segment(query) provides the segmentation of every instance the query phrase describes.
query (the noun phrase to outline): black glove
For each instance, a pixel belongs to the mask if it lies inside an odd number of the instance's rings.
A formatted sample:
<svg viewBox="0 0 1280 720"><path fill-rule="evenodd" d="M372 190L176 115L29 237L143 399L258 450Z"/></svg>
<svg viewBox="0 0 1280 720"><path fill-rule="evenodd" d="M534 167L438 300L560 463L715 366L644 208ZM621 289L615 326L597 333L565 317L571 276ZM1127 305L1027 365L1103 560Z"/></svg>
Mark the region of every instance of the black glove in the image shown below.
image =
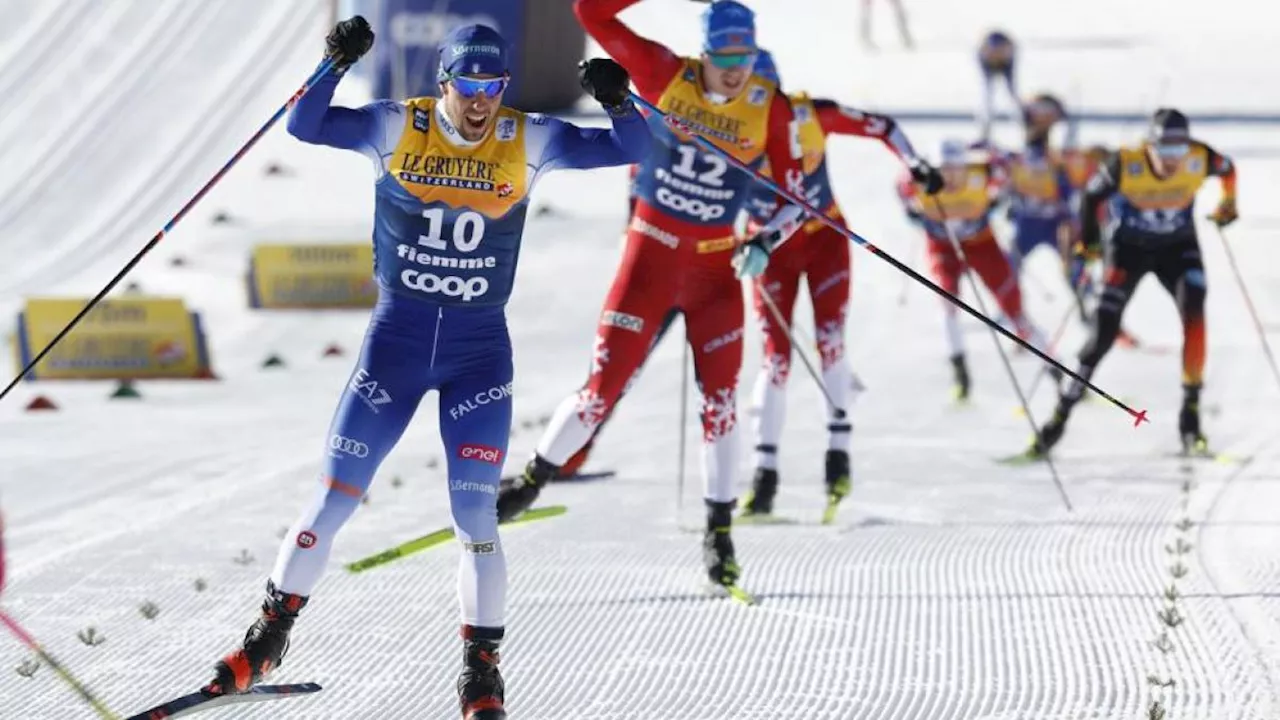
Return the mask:
<svg viewBox="0 0 1280 720"><path fill-rule="evenodd" d="M938 170L926 162L922 161L910 168L910 172L913 179L916 183L923 187L927 195L935 195L944 187L945 183L941 174Z"/></svg>
<svg viewBox="0 0 1280 720"><path fill-rule="evenodd" d="M578 63L581 87L606 108L616 108L622 106L628 99L630 79L626 70L614 60L606 58L595 58Z"/></svg>
<svg viewBox="0 0 1280 720"><path fill-rule="evenodd" d="M337 23L326 39L326 57L335 59L335 67L340 70L345 70L361 58L373 46L375 35L366 19L359 14L351 18Z"/></svg>

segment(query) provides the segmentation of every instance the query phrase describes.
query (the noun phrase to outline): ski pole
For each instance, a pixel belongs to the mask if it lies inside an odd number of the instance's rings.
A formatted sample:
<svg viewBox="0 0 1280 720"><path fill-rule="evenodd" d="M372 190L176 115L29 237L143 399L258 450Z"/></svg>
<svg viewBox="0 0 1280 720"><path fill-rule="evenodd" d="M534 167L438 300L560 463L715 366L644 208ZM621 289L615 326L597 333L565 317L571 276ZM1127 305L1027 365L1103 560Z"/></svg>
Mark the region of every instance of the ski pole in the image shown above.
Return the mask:
<svg viewBox="0 0 1280 720"><path fill-rule="evenodd" d="M1214 224L1229 262L1230 266L1247 307L1274 377L1280 384L1280 369L1267 339L1264 328L1254 305L1222 226Z"/></svg>
<svg viewBox="0 0 1280 720"><path fill-rule="evenodd" d="M934 202L950 242L963 265L962 271L968 280L976 301L984 314L987 315L987 310L972 268L960 241L950 223L940 200L935 197ZM991 335L1007 375L1017 395L1033 434L1039 434L1039 428L1031 412L1027 398L1018 382L1016 374L996 332L992 328ZM1068 512L1072 512L1073 508L1069 497L1052 460L1046 452L1044 459L1050 470L1051 476Z"/></svg>
<svg viewBox="0 0 1280 720"><path fill-rule="evenodd" d="M1010 340L1021 345L1044 361L1053 365L1134 418L1135 426L1148 421L1147 410L1136 410L1000 325L990 318L929 280L839 222L816 209L799 194L783 187L700 135L679 120L672 117L635 93L629 93L629 97L638 105L662 118L701 148L720 157L739 170L746 173L759 183L803 210L806 214L831 228L912 278Z"/></svg>
<svg viewBox="0 0 1280 720"><path fill-rule="evenodd" d="M805 351L797 341L791 326L785 319L762 281L758 281L756 290L773 317L774 321L783 329L796 352L798 353L806 369L821 391L834 417L839 420L844 420L847 416L845 409L838 407L824 381Z"/></svg>
<svg viewBox="0 0 1280 720"><path fill-rule="evenodd" d="M33 368L127 275L227 173L286 112L334 66L335 60L329 57L307 80L231 157L125 265L57 334L44 348L40 350L0 393L0 401L10 393Z"/></svg>

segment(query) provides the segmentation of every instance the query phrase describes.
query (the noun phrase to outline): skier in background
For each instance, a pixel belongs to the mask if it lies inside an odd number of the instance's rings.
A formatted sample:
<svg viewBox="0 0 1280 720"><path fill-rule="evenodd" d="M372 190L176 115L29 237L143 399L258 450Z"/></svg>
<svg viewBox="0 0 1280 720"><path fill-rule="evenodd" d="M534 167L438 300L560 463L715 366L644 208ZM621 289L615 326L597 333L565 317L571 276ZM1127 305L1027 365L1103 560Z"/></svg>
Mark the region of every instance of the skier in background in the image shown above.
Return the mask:
<svg viewBox="0 0 1280 720"><path fill-rule="evenodd" d="M896 24L903 46L908 49L914 49L915 45L910 32L907 13L903 5L903 0L885 0L894 10ZM861 36L864 46L871 50L878 49L872 38L872 9L877 0L861 0Z"/></svg>
<svg viewBox="0 0 1280 720"><path fill-rule="evenodd" d="M970 157L970 150L961 140L949 140L943 143L940 169L946 185L933 198L922 198L918 182L909 177L901 178L898 189L909 219L921 226L926 235L931 271L938 285L954 296L960 293L960 275L967 270L975 272L994 296L1001 310L1019 336L1042 350L1046 345L1044 337L1024 315L1020 290L1007 259L996 240L989 219L1000 201L1006 179L998 165L987 156L978 161ZM970 390L970 380L959 323L958 310L954 304L943 300L946 334L954 376L954 395L957 400L967 400ZM951 243L951 232L964 251L964 260Z"/></svg>
<svg viewBox="0 0 1280 720"><path fill-rule="evenodd" d="M374 35L365 19L358 16L338 23L327 37L327 54L337 65L296 102L289 119L289 133L305 142L361 152L374 163L377 197L373 237L379 296L355 371L344 388L326 445L328 457L314 499L288 533L268 582L261 615L247 631L242 647L221 659L206 694L244 693L282 662L293 625L324 571L337 533L360 504L378 467L401 436L424 394L432 388L440 392L440 433L448 454L449 497L456 533L462 548L458 581L465 663L457 685L463 719L502 720L505 687L497 664L505 627L506 565L499 536L495 500L510 431L513 366L505 309L512 286L531 189L546 172L566 168L582 169L633 163L648 153L652 134L627 97L628 73L612 60L591 60L580 65L580 82L608 111L613 130L583 129L556 119L526 114L500 105L509 77L507 44L493 28L474 24L453 29L440 48L440 98L413 98L400 103L384 99L357 109L329 106L338 82L350 67L373 46Z"/></svg>
<svg viewBox="0 0 1280 720"><path fill-rule="evenodd" d="M665 317L674 309L683 314L702 402L706 523L703 545L706 572L712 584L733 590L741 573L730 534L738 482L737 384L742 358L744 314L740 277L755 277L765 269L770 253L798 227L802 212L792 205L782 205L749 241L737 244L733 224L754 180L718 155L702 151L685 133L698 134L747 164L767 158L781 184L802 195L804 177L794 152L791 105L772 82L751 73L757 56L754 13L734 0L719 0L703 12L703 48L699 58L682 58L663 45L639 36L615 17L638 0L576 0L574 10L589 34L630 71L640 94L670 115L669 123L650 117L659 140L638 171L636 209L631 219L625 254L601 313L593 354L593 367L584 387L561 402L523 475L501 491L498 503L500 519L513 518L530 507L543 487L588 442L633 379Z"/></svg>
<svg viewBox="0 0 1280 720"><path fill-rule="evenodd" d="M983 94L979 117L980 135L983 141L990 141L991 124L994 120L996 86L1002 83L1007 91L1010 101L1015 108L1020 108L1019 96L1016 89L1015 74L1016 46L1010 37L1003 31L995 30L986 35L979 47L977 55L983 81Z"/></svg>
<svg viewBox="0 0 1280 720"><path fill-rule="evenodd" d="M771 515L778 485L777 452L783 428L792 350L789 328L801 279L807 284L814 315L815 337L823 383L832 401L827 408L828 438L824 476L830 511L850 492L850 452L852 425L847 415L852 400L853 376L845 355L846 318L851 286L850 241L818 220L809 220L795 236L775 252L768 267L752 288L756 313L764 335L763 370L757 376L753 393L756 466L751 491L744 501L744 515ZM850 135L879 139L906 164L913 181L920 183L927 195L938 192L944 184L938 171L919 158L897 123L890 117L857 110L801 92L788 95L794 110L809 203L835 220L843 222L827 172L826 141L828 135ZM767 219L775 204L775 193L761 186L749 199L746 209L752 215L747 234ZM754 72L780 85L777 69L769 52L760 50ZM767 293L786 325L780 325L761 294Z"/></svg>
<svg viewBox="0 0 1280 720"><path fill-rule="evenodd" d="M1206 351L1204 308L1207 286L1194 219L1195 195L1209 176L1221 178L1222 197L1210 220L1221 227L1236 221L1236 173L1233 161L1191 136L1187 116L1173 108L1161 108L1154 113L1145 142L1137 146L1122 148L1105 160L1088 182L1081 209L1082 255L1105 255L1104 290L1094 317L1091 336L1080 353L1077 374L1089 380L1117 337L1123 312L1140 280L1150 271L1175 299L1183 326L1182 378L1183 399L1179 417L1179 434L1184 454L1207 454L1209 446L1200 426L1199 405ZM1082 397L1085 385L1074 378L1062 390L1053 417L1039 430L1026 454L1033 459L1043 457L1062 439L1071 410ZM1105 229L1098 224L1098 208L1104 203L1110 203L1109 222Z"/></svg>

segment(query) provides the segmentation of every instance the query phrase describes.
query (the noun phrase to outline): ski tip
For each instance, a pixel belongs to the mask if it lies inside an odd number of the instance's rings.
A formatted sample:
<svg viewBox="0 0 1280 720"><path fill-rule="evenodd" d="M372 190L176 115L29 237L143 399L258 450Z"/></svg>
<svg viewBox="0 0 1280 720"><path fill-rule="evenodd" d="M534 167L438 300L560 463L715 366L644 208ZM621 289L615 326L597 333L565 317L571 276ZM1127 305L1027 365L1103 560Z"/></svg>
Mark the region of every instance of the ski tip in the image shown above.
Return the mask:
<svg viewBox="0 0 1280 720"><path fill-rule="evenodd" d="M757 604L757 600L750 593L735 585L725 586L725 590L730 598L745 605L752 606Z"/></svg>

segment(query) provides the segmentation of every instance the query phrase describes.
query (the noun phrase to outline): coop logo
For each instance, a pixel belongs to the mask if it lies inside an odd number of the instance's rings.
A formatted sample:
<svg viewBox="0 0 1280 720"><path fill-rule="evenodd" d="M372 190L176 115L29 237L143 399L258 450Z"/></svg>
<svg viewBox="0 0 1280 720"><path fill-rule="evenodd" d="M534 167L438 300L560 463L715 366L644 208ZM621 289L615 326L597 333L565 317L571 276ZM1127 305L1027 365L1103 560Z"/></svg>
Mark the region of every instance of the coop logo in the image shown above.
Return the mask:
<svg viewBox="0 0 1280 720"><path fill-rule="evenodd" d="M311 549L317 542L317 538L315 534L310 531L303 531L298 534L296 541L297 546L302 549Z"/></svg>
<svg viewBox="0 0 1280 720"><path fill-rule="evenodd" d="M456 420L469 413L491 403L504 400L512 396L512 383L508 383L492 387L478 393L450 409L451 419Z"/></svg>
<svg viewBox="0 0 1280 720"><path fill-rule="evenodd" d="M501 465L503 458L503 451L495 447L477 444L463 444L458 451L458 458L465 460L476 460L494 465Z"/></svg>
<svg viewBox="0 0 1280 720"><path fill-rule="evenodd" d="M363 368L359 368L349 383L349 389L353 392L375 413L380 412L380 406L390 403L392 399L389 393L384 389L379 387L379 383L371 378L368 372Z"/></svg>
<svg viewBox="0 0 1280 720"><path fill-rule="evenodd" d="M360 459L366 458L369 453L369 447L364 443L336 434L331 436L329 443L331 454L336 457L346 455Z"/></svg>
<svg viewBox="0 0 1280 720"><path fill-rule="evenodd" d="M436 49L452 28L464 25L479 24L501 30L496 19L488 14L462 15L447 13L422 13L404 12L393 17L390 24L391 36L395 44L404 47L418 47ZM459 47L466 52L492 52L500 55L500 49L491 45L468 45Z"/></svg>
<svg viewBox="0 0 1280 720"><path fill-rule="evenodd" d="M401 274L402 283L407 287L428 294L441 294L448 298L460 298L464 303L486 294L489 287L488 279L481 277L463 278L455 276L442 276L410 269L406 269Z"/></svg>
<svg viewBox="0 0 1280 720"><path fill-rule="evenodd" d="M643 319L637 316L615 311L608 311L603 314L601 321L602 325L617 327L637 333L641 332L644 323Z"/></svg>
<svg viewBox="0 0 1280 720"><path fill-rule="evenodd" d="M719 218L725 214L724 205L707 203L697 198L689 198L676 193L665 187L659 187L654 196L659 204L676 211L690 215L697 218L706 223Z"/></svg>

